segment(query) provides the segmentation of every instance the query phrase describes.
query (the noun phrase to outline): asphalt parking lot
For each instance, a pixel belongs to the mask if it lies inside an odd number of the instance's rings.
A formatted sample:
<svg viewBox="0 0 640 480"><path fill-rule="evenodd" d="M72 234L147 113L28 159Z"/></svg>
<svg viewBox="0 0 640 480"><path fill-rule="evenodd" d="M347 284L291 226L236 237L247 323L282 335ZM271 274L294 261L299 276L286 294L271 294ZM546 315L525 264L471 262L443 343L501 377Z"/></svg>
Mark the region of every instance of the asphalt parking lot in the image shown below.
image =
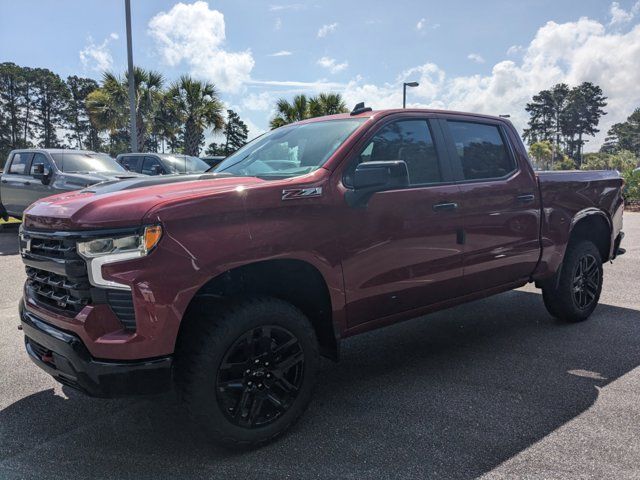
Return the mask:
<svg viewBox="0 0 640 480"><path fill-rule="evenodd" d="M344 343L341 363L325 362L311 407L286 437L261 449L242 453L226 451L207 443L191 427L172 395L140 399L108 400L91 399L59 385L31 363L23 349L22 333L17 330L17 305L25 275L17 249L17 227L6 227L0 233L0 479L162 479L344 478L355 479L406 478L640 478L640 214L625 214L626 255L605 267L605 285L600 305L587 323L572 325L556 323L545 311L539 292L529 287L359 336Z"/></svg>

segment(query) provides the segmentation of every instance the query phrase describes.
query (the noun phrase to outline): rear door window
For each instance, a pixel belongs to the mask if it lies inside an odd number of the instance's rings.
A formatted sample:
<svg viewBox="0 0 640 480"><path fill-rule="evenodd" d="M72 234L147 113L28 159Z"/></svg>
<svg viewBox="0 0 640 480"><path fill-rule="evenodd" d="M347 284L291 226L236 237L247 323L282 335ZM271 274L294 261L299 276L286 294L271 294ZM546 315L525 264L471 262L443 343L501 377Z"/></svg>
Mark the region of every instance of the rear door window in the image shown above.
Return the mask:
<svg viewBox="0 0 640 480"><path fill-rule="evenodd" d="M22 175L26 173L26 166L30 158L34 154L28 153L16 153L13 157L11 163L9 167L8 173Z"/></svg>
<svg viewBox="0 0 640 480"><path fill-rule="evenodd" d="M144 157L141 173L148 175L154 175L165 174L164 169L156 157Z"/></svg>
<svg viewBox="0 0 640 480"><path fill-rule="evenodd" d="M139 157L130 156L126 156L121 158L119 163L125 168L130 171L135 172L139 171L138 170Z"/></svg>
<svg viewBox="0 0 640 480"><path fill-rule="evenodd" d="M493 179L505 177L516 169L515 163L510 153L505 140L499 127L495 125L472 122L447 120L447 123L462 170L463 180Z"/></svg>

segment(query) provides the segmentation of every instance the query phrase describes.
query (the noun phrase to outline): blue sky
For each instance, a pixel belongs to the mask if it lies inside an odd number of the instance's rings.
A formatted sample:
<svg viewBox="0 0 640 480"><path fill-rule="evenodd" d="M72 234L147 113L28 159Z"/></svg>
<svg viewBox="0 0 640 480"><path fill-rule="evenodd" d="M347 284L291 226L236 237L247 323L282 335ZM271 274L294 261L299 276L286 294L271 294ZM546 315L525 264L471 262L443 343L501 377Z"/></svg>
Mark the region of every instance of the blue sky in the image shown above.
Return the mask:
<svg viewBox="0 0 640 480"><path fill-rule="evenodd" d="M509 114L520 129L526 121L524 104L532 94L561 80L573 84L589 79L601 85L610 99L609 114L603 124L603 131L613 122L624 120L640 103L640 1L621 0L613 3L601 0L563 1L376 1L274 2L242 1L179 2L160 0L132 0L134 63L161 71L170 82L185 72L215 82L225 103L239 112L256 134L267 128L274 101L281 96L330 90L342 93L350 104L362 99L378 109L400 105L402 80L420 80L421 86L409 92L409 103L415 105ZM46 67L64 76L75 74L100 78L101 68L122 72L126 65L124 2L115 0L0 0L0 61L12 61L20 65ZM591 145L601 142L602 134Z"/></svg>

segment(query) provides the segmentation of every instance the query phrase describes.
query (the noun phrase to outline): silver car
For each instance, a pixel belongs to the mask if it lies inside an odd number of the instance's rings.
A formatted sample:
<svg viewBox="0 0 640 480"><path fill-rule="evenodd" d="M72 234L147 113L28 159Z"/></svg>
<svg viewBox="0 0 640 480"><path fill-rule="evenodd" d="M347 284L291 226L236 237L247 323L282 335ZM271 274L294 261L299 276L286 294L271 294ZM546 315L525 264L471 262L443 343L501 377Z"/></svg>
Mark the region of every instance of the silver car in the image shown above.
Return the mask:
<svg viewBox="0 0 640 480"><path fill-rule="evenodd" d="M104 181L135 177L140 175L128 171L106 154L89 151L54 149L21 149L10 152L4 171L0 178L0 216L6 218L10 216L21 218L23 211L32 203L41 198L56 194L79 189Z"/></svg>

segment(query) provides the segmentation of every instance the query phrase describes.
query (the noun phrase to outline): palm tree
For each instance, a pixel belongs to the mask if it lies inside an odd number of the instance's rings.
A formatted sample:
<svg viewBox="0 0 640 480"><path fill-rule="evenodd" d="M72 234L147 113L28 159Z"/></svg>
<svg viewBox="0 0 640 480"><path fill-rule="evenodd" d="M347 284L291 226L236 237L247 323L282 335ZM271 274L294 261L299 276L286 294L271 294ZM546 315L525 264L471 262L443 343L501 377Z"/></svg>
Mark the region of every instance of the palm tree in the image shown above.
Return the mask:
<svg viewBox="0 0 640 480"><path fill-rule="evenodd" d="M182 133L184 144L184 153L188 155L198 155L203 142L205 129L212 128L214 132L220 131L224 125L224 119L222 115L223 106L218 96L217 91L212 83L195 80L188 76L183 76L173 84L167 94L175 106L176 115L184 125Z"/></svg>
<svg viewBox="0 0 640 480"><path fill-rule="evenodd" d="M339 114L340 113L347 113L348 111L346 104L340 94L332 93L321 93L317 96L311 98L309 108L311 117Z"/></svg>
<svg viewBox="0 0 640 480"><path fill-rule="evenodd" d="M270 123L271 128L277 128L283 125L309 118L309 101L305 94L295 95L292 103L282 98L279 99L276 104L276 109L277 113Z"/></svg>
<svg viewBox="0 0 640 480"><path fill-rule="evenodd" d="M318 96L308 98L303 93L294 97L291 103L287 100L282 98L277 101L276 106L276 116L271 120L270 125L272 129L291 123L309 118L348 112L345 102L340 94L330 93L320 93Z"/></svg>
<svg viewBox="0 0 640 480"><path fill-rule="evenodd" d="M110 72L103 73L102 86L88 95L86 103L90 118L94 126L101 130L108 130L112 137L126 130L129 119L128 73L121 77ZM142 150L148 135L157 106L162 95L163 78L160 73L135 67L134 72L134 83L136 95L135 101L138 151Z"/></svg>

